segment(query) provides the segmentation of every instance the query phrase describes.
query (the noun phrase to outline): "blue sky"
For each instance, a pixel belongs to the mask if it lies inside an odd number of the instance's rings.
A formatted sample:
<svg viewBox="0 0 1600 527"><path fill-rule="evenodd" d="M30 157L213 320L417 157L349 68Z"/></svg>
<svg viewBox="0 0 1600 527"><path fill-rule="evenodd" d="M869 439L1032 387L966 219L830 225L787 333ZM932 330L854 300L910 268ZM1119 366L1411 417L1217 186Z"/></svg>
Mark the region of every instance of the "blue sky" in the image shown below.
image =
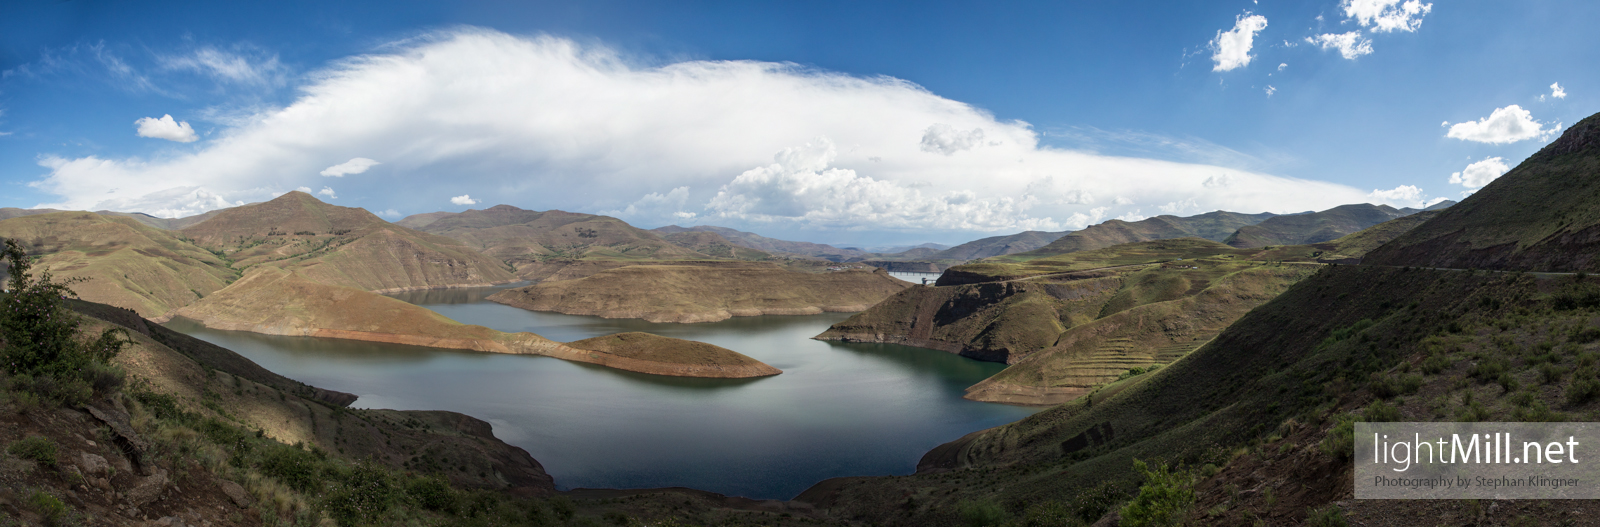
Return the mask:
<svg viewBox="0 0 1600 527"><path fill-rule="evenodd" d="M1216 210L1294 212L1359 201L1414 206L1472 191L1521 161L1570 124L1600 109L1600 48L1590 38L1600 5L1592 2L1446 2L1335 0L1318 2L866 3L859 2L285 3L263 6L208 2L7 2L0 16L0 207L136 210L172 217L265 198L299 187L339 205L364 207L387 217L497 205L611 214L647 228L674 223L725 225L777 237L846 244L951 243L1028 229L1066 230L1109 219Z"/></svg>

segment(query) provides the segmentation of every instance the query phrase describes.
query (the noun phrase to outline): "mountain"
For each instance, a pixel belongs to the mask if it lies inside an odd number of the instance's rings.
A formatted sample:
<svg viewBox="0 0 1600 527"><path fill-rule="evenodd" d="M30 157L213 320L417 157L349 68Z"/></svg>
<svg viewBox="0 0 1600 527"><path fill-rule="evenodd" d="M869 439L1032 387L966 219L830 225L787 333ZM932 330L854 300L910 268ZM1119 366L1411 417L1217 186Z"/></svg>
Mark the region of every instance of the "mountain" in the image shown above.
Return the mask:
<svg viewBox="0 0 1600 527"><path fill-rule="evenodd" d="M772 254L736 244L716 233L707 231L686 231L662 235L665 240L679 246L707 256L725 259L748 260L763 260L772 258Z"/></svg>
<svg viewBox="0 0 1600 527"><path fill-rule="evenodd" d="M219 209L200 214L179 218L161 218L138 212L119 212L103 210L95 212L104 216L121 216L131 218L145 225L165 230L177 230L206 220L226 209Z"/></svg>
<svg viewBox="0 0 1600 527"><path fill-rule="evenodd" d="M1317 257L1319 261L1342 263L1358 263L1368 254L1379 247L1397 238L1438 215L1439 209L1423 211L1393 219L1328 242L1312 244L1312 247L1323 251Z"/></svg>
<svg viewBox="0 0 1600 527"><path fill-rule="evenodd" d="M1068 233L1036 250L1002 256L1001 261L1021 261L1060 254L1099 249L1121 244L1155 240L1194 237L1221 242L1242 227L1259 223L1274 216L1270 213L1246 214L1221 211L1217 211L1189 217L1163 215L1136 221L1111 220L1077 231Z"/></svg>
<svg viewBox="0 0 1600 527"><path fill-rule="evenodd" d="M790 255L826 259L839 262L868 257L872 254L856 249L842 249L830 245L807 242L797 242L773 239L756 234L723 227L702 225L687 228L673 225L651 230L658 233L669 234L692 231L716 233L731 242L742 246L770 253L780 253Z"/></svg>
<svg viewBox="0 0 1600 527"><path fill-rule="evenodd" d="M514 265L524 278L540 269L540 262L580 260L663 260L706 259L711 257L666 241L655 232L639 229L613 217L558 211L530 211L507 205L498 205L484 210L473 209L459 213L440 213L430 221L414 216L401 220L402 224L420 224L422 231L455 239L488 255Z"/></svg>
<svg viewBox="0 0 1600 527"><path fill-rule="evenodd" d="M0 208L0 220L33 215L61 212L65 212L57 209L24 209L8 207Z"/></svg>
<svg viewBox="0 0 1600 527"><path fill-rule="evenodd" d="M1293 245L1310 244L1333 240L1408 214L1414 211L1404 211L1385 205L1375 205L1362 203L1339 206L1319 212L1271 217L1257 224L1239 227L1235 233L1223 240L1227 244L1235 247L1246 248L1280 245Z"/></svg>
<svg viewBox="0 0 1600 527"><path fill-rule="evenodd" d="M510 282L516 279L506 265L456 240L391 224L363 209L330 205L298 190L263 203L218 210L210 218L176 231L200 247L226 255L236 269L247 273L257 265L294 271L313 281L371 291L388 291L447 286L485 285Z"/></svg>
<svg viewBox="0 0 1600 527"><path fill-rule="evenodd" d="M893 278L883 271L852 270L818 273L790 271L772 263L711 262L716 265L634 265L602 271L579 279L548 281L521 288L504 290L487 299L524 309L616 318L639 318L654 322L714 322L735 316L790 315L861 311L912 284Z"/></svg>
<svg viewBox="0 0 1600 527"><path fill-rule="evenodd" d="M1070 232L1026 231L1010 235L989 237L967 242L925 257L929 259L967 261L993 256L1007 255L1035 250L1046 246Z"/></svg>
<svg viewBox="0 0 1600 527"><path fill-rule="evenodd" d="M1593 205L1600 200L1600 113L1576 123L1555 140L1504 175L1427 222L1368 255L1366 262L1381 265L1544 271L1600 271L1600 211Z"/></svg>
<svg viewBox="0 0 1600 527"><path fill-rule="evenodd" d="M61 279L85 279L71 287L85 300L131 309L146 317L157 317L225 287L239 275L225 260L182 239L176 233L156 229L130 218L85 212L50 212L0 220L0 238L17 239L31 255L41 256L40 265Z"/></svg>

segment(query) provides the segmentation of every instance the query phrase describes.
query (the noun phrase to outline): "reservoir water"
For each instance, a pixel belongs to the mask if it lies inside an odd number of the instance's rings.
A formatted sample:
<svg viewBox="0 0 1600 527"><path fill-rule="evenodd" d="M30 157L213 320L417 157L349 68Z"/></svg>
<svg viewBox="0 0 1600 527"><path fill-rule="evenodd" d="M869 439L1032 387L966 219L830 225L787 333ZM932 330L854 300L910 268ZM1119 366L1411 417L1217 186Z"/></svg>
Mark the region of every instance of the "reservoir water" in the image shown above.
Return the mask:
<svg viewBox="0 0 1600 527"><path fill-rule="evenodd" d="M482 300L500 287L410 292L391 295L461 321L505 331L530 331L561 342L625 331L641 331L711 343L748 355L785 371L774 377L738 380L677 378L633 373L543 357L460 352L402 345L212 330L179 321L168 326L233 350L275 372L309 384L360 395L353 407L457 411L491 422L496 436L529 452L554 477L558 488L640 488L682 486L753 498L788 499L822 479L843 476L910 474L923 452L970 432L1018 420L1038 409L961 400L965 388L1003 369L1004 365L975 361L944 352L895 345L831 343L809 339L850 314L744 317L708 324L656 324L642 321L532 312Z"/></svg>

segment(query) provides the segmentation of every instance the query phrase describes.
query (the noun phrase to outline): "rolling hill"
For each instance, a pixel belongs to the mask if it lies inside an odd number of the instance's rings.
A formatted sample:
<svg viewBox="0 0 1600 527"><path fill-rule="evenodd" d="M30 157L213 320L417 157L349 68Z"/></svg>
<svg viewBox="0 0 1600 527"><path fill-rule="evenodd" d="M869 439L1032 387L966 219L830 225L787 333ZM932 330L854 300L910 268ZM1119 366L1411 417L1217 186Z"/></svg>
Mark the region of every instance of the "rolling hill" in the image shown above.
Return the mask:
<svg viewBox="0 0 1600 527"><path fill-rule="evenodd" d="M818 258L839 262L858 260L872 256L870 253L856 249L840 248L829 245L806 242L785 241L724 227L702 225L687 228L673 225L653 229L651 231L662 234L672 234L686 232L709 232L717 234L731 242L745 247L769 253L803 257Z"/></svg>
<svg viewBox="0 0 1600 527"><path fill-rule="evenodd" d="M418 225L425 232L448 237L516 267L518 275L526 279L538 279L541 273L548 274L551 267L562 267L574 261L595 260L639 261L660 260L708 259L712 257L667 241L656 233L636 228L618 219L604 216L556 211L530 211L507 205L498 205L484 210L474 209L459 213L432 213L408 217L399 223Z"/></svg>
<svg viewBox="0 0 1600 527"><path fill-rule="evenodd" d="M1222 242L1235 247L1249 248L1279 245L1301 245L1330 241L1415 212L1408 209L1404 211L1385 205L1375 205L1362 203L1338 206L1324 211L1300 214L1275 216L1257 224L1240 227Z"/></svg>
<svg viewBox="0 0 1600 527"><path fill-rule="evenodd" d="M1002 261L1023 261L1055 255L1098 249L1128 243L1156 240L1195 237L1220 242L1226 239L1241 227L1256 224L1275 216L1269 213L1245 214L1221 211L1217 211L1188 217L1163 215L1136 221L1110 220L1081 230L1068 233L1040 248L1030 251L996 257Z"/></svg>
<svg viewBox="0 0 1600 527"><path fill-rule="evenodd" d="M198 246L225 255L236 269L246 273L259 266L292 270L313 281L371 291L390 291L437 287L487 285L517 280L506 265L453 239L393 225L363 209L330 205L302 192L290 192L267 202L223 209L205 220L177 231Z"/></svg>
<svg viewBox="0 0 1600 527"><path fill-rule="evenodd" d="M813 314L829 311L861 311L912 284L891 277L882 271L855 270L817 273L791 271L771 263L749 263L721 262L716 265L634 265L602 271L579 279L543 282L526 287L506 290L490 296L489 300L529 310L619 318L639 318L654 322L712 322L736 316Z"/></svg>
<svg viewBox="0 0 1600 527"><path fill-rule="evenodd" d="M239 276L225 260L182 239L177 233L155 229L130 218L85 212L53 212L17 217L0 221L0 237L17 239L31 255L42 256L40 265L62 279L84 279L71 287L84 299L131 309L146 317L158 317L225 287Z"/></svg>

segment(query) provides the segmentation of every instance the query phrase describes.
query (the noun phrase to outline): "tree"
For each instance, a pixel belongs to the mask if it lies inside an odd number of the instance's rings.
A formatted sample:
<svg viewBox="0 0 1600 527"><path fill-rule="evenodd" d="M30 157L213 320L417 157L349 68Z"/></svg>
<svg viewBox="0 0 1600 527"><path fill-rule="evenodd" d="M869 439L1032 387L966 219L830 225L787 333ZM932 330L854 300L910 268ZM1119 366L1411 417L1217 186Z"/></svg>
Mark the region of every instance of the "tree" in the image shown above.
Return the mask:
<svg viewBox="0 0 1600 527"><path fill-rule="evenodd" d="M64 298L76 295L67 285L80 280L69 280L65 283L55 281L47 270L35 278L32 272L32 262L17 241L8 239L4 244L3 258L9 269L8 292L0 301L0 339L4 344L0 349L0 368L11 375L48 376L60 378L79 377L90 362L106 363L119 351L124 341L118 329L108 329L91 342L80 342L77 338L81 318L63 305Z"/></svg>

